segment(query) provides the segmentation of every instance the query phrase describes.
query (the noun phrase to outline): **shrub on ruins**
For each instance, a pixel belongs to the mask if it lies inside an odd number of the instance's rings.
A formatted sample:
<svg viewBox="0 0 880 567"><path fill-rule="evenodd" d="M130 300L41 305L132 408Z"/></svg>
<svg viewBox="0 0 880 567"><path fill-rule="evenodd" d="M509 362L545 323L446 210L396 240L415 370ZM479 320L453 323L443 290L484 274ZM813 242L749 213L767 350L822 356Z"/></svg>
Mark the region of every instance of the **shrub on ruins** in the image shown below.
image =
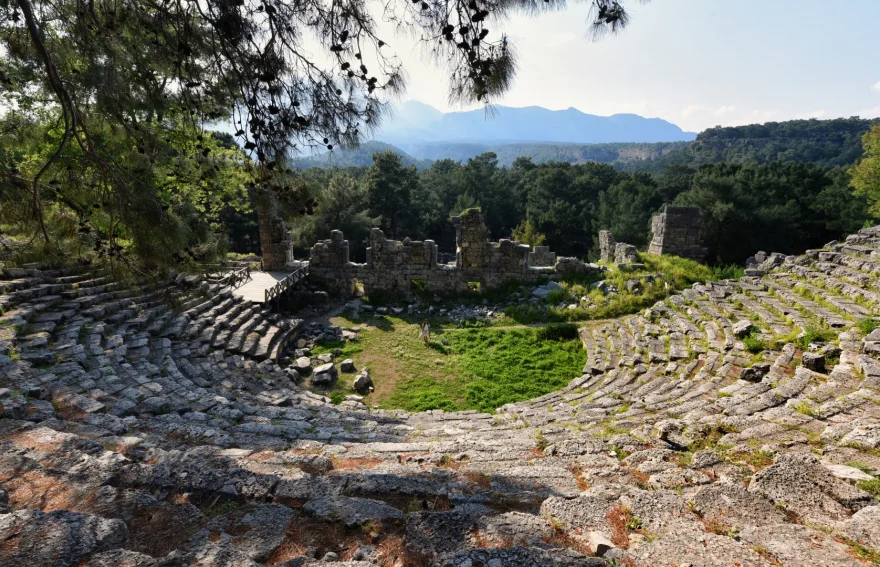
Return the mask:
<svg viewBox="0 0 880 567"><path fill-rule="evenodd" d="M523 244L526 244L533 247L542 245L546 239L545 235L538 232L528 218L527 218L514 228L512 235L513 239Z"/></svg>
<svg viewBox="0 0 880 567"><path fill-rule="evenodd" d="M556 296L554 291L546 299L546 304L518 304L505 308L505 315L518 323L525 324L544 322L555 323L610 318L636 313L695 283L715 281L736 275L737 270L730 268L713 268L692 260L673 256L660 256L642 253L639 257L645 268L637 270L615 268L603 274L580 275L572 274L559 282L563 287ZM568 300L574 301L578 297L587 299L561 306L556 305L559 301ZM638 282L638 286L627 286L627 282Z"/></svg>
<svg viewBox="0 0 880 567"><path fill-rule="evenodd" d="M743 338L743 344L746 351L752 354L757 354L767 349L768 347L767 343L761 338L759 329L753 329L751 333Z"/></svg>
<svg viewBox="0 0 880 567"><path fill-rule="evenodd" d="M215 123L229 124L253 164L242 164L241 173L254 176L253 191L273 200L300 202L303 214L313 208L297 186L289 183L285 157L304 148L353 146L371 133L385 113L387 100L403 91L402 67L378 32L372 4L364 0L324 3L281 0L222 0L208 3L130 1L2 0L0 4L0 102L6 127L0 164L5 204L0 221L15 224L16 237L39 239L45 250L60 258L67 250L60 241L96 233L93 244L103 256L120 259L127 253L150 262L201 259L213 245L209 222L198 224L208 201L227 198L225 185L214 179L218 150L206 130ZM496 24L511 12L553 10L565 6L563 1L506 0L492 3L428 4L395 0L381 4L383 18L421 38L445 72L453 101L491 103L511 85L516 64L509 39ZM628 19L620 0L591 0L590 28L596 33L621 29ZM25 154L19 151L20 138L31 138ZM190 158L184 168L174 160L178 156Z"/></svg>

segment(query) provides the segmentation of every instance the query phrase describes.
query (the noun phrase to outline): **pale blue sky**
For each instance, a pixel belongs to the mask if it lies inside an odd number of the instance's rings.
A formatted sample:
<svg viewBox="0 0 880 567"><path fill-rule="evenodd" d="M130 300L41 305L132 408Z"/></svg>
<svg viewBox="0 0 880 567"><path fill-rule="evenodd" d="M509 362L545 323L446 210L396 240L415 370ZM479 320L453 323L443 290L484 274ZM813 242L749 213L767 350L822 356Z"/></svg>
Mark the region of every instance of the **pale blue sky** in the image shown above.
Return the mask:
<svg viewBox="0 0 880 567"><path fill-rule="evenodd" d="M585 37L587 4L575 4L564 11L535 17L515 16L501 25L516 43L520 65L515 87L498 103L510 106L538 105L553 109L573 107L588 113L605 115L626 111L665 119L694 132L717 124L728 125L811 117L880 116L880 0L653 0L645 5L631 0L627 4L633 16L631 25L620 35L593 42ZM447 104L445 85L438 80L438 71L416 54L410 41L399 37L392 45L407 69L409 87L405 98L419 100L445 111L456 110Z"/></svg>

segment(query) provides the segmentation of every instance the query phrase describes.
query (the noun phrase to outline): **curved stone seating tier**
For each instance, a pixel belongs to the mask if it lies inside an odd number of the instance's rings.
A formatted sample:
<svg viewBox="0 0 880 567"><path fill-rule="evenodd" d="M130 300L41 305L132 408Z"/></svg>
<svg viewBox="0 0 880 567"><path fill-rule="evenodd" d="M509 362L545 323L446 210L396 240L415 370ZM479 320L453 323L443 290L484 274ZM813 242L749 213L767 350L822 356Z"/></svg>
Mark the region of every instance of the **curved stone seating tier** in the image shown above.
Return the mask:
<svg viewBox="0 0 880 567"><path fill-rule="evenodd" d="M861 321L879 314L880 228L871 228L817 250L764 267L739 280L698 284L636 315L585 325L579 333L588 357L583 373L558 392L500 408L495 413L370 410L354 395L339 404L301 388L277 362L282 347L297 325L219 291L206 294L183 284L141 291L81 269L61 271L7 270L0 277L0 563L14 565L330 565L569 566L860 565L880 543L880 509L871 494L880 465L880 334Z"/></svg>

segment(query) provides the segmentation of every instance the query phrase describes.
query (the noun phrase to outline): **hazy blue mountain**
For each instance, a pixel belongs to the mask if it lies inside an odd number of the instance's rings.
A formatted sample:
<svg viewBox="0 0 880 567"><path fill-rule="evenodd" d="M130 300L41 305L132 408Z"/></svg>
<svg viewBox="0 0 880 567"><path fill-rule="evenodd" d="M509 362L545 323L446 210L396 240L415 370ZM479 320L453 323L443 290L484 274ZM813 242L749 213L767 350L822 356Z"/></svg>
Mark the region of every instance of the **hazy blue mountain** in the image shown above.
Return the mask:
<svg viewBox="0 0 880 567"><path fill-rule="evenodd" d="M441 120L443 116L442 112L431 106L414 100L410 100L396 105L394 112L391 116L386 119L382 127L382 132L392 132L418 130L429 128Z"/></svg>
<svg viewBox="0 0 880 567"><path fill-rule="evenodd" d="M390 119L377 135L376 139L393 144L406 150L412 145L443 142L461 142L470 144L547 142L560 143L660 142L693 141L697 134L683 131L677 126L659 118L646 118L633 114L618 114L606 117L587 114L573 108L555 111L536 106L520 108L497 106L491 114L482 109L462 112L441 113L432 107L416 101L409 101L398 106L395 117Z"/></svg>

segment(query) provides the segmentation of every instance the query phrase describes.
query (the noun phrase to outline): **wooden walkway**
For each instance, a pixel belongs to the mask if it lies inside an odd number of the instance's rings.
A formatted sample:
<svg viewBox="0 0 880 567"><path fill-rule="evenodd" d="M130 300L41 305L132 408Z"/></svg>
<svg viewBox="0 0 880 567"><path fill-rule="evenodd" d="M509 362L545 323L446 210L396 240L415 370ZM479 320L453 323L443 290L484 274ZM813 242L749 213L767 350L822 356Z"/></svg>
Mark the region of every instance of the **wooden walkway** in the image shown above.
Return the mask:
<svg viewBox="0 0 880 567"><path fill-rule="evenodd" d="M253 302L262 304L265 300L265 290L275 285L287 276L292 272L272 272L252 271L250 280L243 285L233 290L232 293L245 299Z"/></svg>

